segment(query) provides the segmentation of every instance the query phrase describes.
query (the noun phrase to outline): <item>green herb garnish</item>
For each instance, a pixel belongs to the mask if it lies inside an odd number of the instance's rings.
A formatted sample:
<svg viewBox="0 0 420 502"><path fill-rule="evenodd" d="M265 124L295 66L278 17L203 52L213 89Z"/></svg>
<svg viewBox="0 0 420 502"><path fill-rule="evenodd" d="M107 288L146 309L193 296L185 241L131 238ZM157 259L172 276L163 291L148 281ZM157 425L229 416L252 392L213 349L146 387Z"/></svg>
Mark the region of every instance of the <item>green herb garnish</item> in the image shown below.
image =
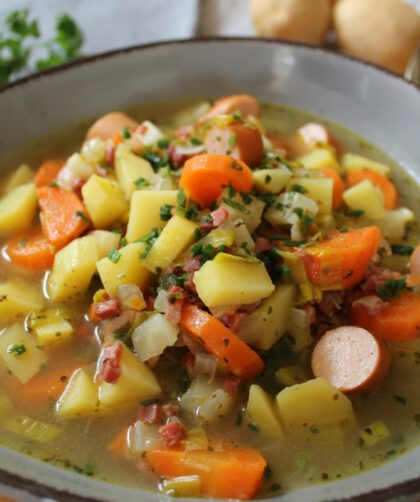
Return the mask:
<svg viewBox="0 0 420 502"><path fill-rule="evenodd" d="M117 249L113 248L109 251L108 255L108 259L112 262L116 264L120 260L121 256L121 254Z"/></svg>
<svg viewBox="0 0 420 502"><path fill-rule="evenodd" d="M298 184L293 184L290 190L296 192L301 193L299 194L304 194L308 192L308 190L304 187Z"/></svg>
<svg viewBox="0 0 420 502"><path fill-rule="evenodd" d="M190 143L193 145L198 146L203 144L203 142L200 138L193 136L190 139Z"/></svg>
<svg viewBox="0 0 420 502"><path fill-rule="evenodd" d="M393 253L399 255L410 255L414 252L414 247L410 245L392 244L391 247Z"/></svg>
<svg viewBox="0 0 420 502"><path fill-rule="evenodd" d="M344 216L349 217L360 217L364 215L364 210L358 209L354 210L351 210L344 213Z"/></svg>
<svg viewBox="0 0 420 502"><path fill-rule="evenodd" d="M26 352L26 348L24 344L12 344L14 345L9 345L7 348L7 353L12 354L16 357L18 357L25 353Z"/></svg>
<svg viewBox="0 0 420 502"><path fill-rule="evenodd" d="M389 301L400 296L401 292L408 289L406 281L403 277L403 279L388 279L384 286L378 287L376 288L376 292L380 298L384 301Z"/></svg>
<svg viewBox="0 0 420 502"><path fill-rule="evenodd" d="M76 211L76 216L80 218L87 223L91 223L90 222L88 218L84 212L82 211Z"/></svg>
<svg viewBox="0 0 420 502"><path fill-rule="evenodd" d="M157 146L162 149L168 148L170 144L170 142L168 138L160 138L157 142Z"/></svg>
<svg viewBox="0 0 420 502"><path fill-rule="evenodd" d="M150 182L144 178L143 177L139 177L137 180L133 181L133 183L138 189L142 189L144 187L150 186Z"/></svg>
<svg viewBox="0 0 420 502"><path fill-rule="evenodd" d="M246 206L238 202L226 197L223 197L223 202L228 206L241 212L245 214L248 214L249 212L248 208L246 208Z"/></svg>
<svg viewBox="0 0 420 502"><path fill-rule="evenodd" d="M169 204L165 204L160 207L160 219L163 221L168 221L172 216L172 209L175 207Z"/></svg>

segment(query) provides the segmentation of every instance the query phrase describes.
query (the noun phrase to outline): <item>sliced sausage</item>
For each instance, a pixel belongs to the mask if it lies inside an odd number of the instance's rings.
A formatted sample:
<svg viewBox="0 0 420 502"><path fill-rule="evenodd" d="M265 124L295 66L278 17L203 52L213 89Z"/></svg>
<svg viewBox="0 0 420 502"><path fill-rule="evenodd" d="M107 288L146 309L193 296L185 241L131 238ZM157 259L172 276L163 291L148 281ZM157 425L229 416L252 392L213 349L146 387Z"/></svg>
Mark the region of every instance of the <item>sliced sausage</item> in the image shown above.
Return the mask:
<svg viewBox="0 0 420 502"><path fill-rule="evenodd" d="M99 118L89 129L86 136L87 139L98 137L104 139L112 139L115 133L122 132L125 127L133 130L138 127L139 123L135 120L122 112L111 112Z"/></svg>
<svg viewBox="0 0 420 502"><path fill-rule="evenodd" d="M223 125L211 127L207 133L204 141L207 152L213 154L219 154L230 155L235 158L244 162L249 166L255 166L260 164L263 158L264 152L262 137L260 132L256 127L249 124L245 124L238 122Z"/></svg>
<svg viewBox="0 0 420 502"><path fill-rule="evenodd" d="M390 353L387 347L382 341L377 339L367 330L353 326L343 326L329 331L319 340L314 349L311 362L313 374L317 377L322 377L344 393L368 392L372 390L382 382L388 373L390 365Z"/></svg>
<svg viewBox="0 0 420 502"><path fill-rule="evenodd" d="M326 127L318 123L308 123L301 127L289 138L288 143L289 148L293 156L298 156L303 155L319 144L329 144L339 150L339 146L338 144L329 132Z"/></svg>
<svg viewBox="0 0 420 502"><path fill-rule="evenodd" d="M271 131L267 132L267 137L270 141L274 149L278 152L283 154L287 154L287 141L282 136L275 132L269 132Z"/></svg>
<svg viewBox="0 0 420 502"><path fill-rule="evenodd" d="M226 96L216 101L211 109L204 115L199 118L197 122L202 123L216 116L221 115L231 114L238 111L244 118L250 115L259 116L260 112L260 106L257 100L252 96L245 94L235 95Z"/></svg>

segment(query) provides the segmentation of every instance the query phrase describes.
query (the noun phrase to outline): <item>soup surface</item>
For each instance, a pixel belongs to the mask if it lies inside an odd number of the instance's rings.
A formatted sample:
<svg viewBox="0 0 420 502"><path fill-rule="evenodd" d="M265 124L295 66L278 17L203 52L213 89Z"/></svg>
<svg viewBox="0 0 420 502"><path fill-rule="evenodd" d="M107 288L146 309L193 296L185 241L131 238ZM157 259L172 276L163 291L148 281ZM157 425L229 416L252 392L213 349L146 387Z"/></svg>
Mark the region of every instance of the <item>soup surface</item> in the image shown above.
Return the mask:
<svg viewBox="0 0 420 502"><path fill-rule="evenodd" d="M41 139L3 157L0 214L1 257L0 282L0 443L60 467L119 484L187 496L255 498L281 494L304 486L338 479L375 467L417 446L420 438L419 380L420 376L420 269L418 188L392 160L350 132L302 112L259 103L249 95L229 96L216 102L173 103L143 106L128 114L114 113Z"/></svg>

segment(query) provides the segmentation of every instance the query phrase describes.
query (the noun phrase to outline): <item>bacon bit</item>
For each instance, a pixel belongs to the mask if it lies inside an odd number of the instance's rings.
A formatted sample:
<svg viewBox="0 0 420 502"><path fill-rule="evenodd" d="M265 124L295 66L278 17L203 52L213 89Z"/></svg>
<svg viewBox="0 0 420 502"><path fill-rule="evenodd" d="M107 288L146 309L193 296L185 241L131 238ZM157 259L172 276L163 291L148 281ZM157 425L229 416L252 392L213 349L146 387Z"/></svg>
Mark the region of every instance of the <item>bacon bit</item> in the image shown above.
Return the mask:
<svg viewBox="0 0 420 502"><path fill-rule="evenodd" d="M255 242L255 252L257 253L271 250L273 245L272 241L262 237L258 237Z"/></svg>
<svg viewBox="0 0 420 502"><path fill-rule="evenodd" d="M80 197L81 195L81 190L83 186L86 182L86 180L81 178L78 178L73 182L72 187L72 191Z"/></svg>
<svg viewBox="0 0 420 502"><path fill-rule="evenodd" d="M227 375L229 376L224 377L222 384L223 388L226 392L232 396L237 396L241 382L240 378L236 376L232 375Z"/></svg>
<svg viewBox="0 0 420 502"><path fill-rule="evenodd" d="M238 312L243 312L248 313L253 311L257 308L262 304L262 300L258 300L258 301L248 304L243 304L238 308Z"/></svg>
<svg viewBox="0 0 420 502"><path fill-rule="evenodd" d="M120 361L123 351L123 346L121 342L116 342L111 345L105 345L102 352L99 368L95 377L96 382L104 381L108 383L113 383L117 381L121 373Z"/></svg>
<svg viewBox="0 0 420 502"><path fill-rule="evenodd" d="M107 164L112 166L114 165L115 155L116 150L115 145L108 143L106 147L105 156L105 157Z"/></svg>
<svg viewBox="0 0 420 502"><path fill-rule="evenodd" d="M375 295L369 295L371 296L366 296L358 299L353 302L352 306L360 305L365 310L368 315L375 316L380 316L383 312L387 304L382 299Z"/></svg>
<svg viewBox="0 0 420 502"><path fill-rule="evenodd" d="M178 286L171 286L169 293L166 299L165 313L165 317L170 321L176 324L180 322L181 318L182 310L185 300L187 296L185 290Z"/></svg>
<svg viewBox="0 0 420 502"><path fill-rule="evenodd" d="M222 206L210 213L213 220L213 223L214 227L218 227L223 224L226 220L228 216L228 211L227 213L226 209Z"/></svg>
<svg viewBox="0 0 420 502"><path fill-rule="evenodd" d="M90 317L92 321L97 322L101 320L105 320L116 316L121 313L121 308L119 300L115 298L114 298L101 302L92 304L90 310Z"/></svg>
<svg viewBox="0 0 420 502"><path fill-rule="evenodd" d="M83 339L91 338L94 334L94 326L90 323L85 320L83 320L75 326L75 333L76 337Z"/></svg>
<svg viewBox="0 0 420 502"><path fill-rule="evenodd" d="M196 294L196 287L194 281L193 283L193 278L195 274L195 272L192 272L184 282L184 286L186 289L194 294Z"/></svg>
<svg viewBox="0 0 420 502"><path fill-rule="evenodd" d="M187 259L184 264L184 270L188 273L194 272L199 270L200 268L200 261L198 258L194 257L194 258Z"/></svg>
<svg viewBox="0 0 420 502"><path fill-rule="evenodd" d="M178 405L171 403L166 403L161 406L162 413L168 418L179 414L180 408Z"/></svg>
<svg viewBox="0 0 420 502"><path fill-rule="evenodd" d="M215 227L213 223L213 221L200 221L199 223L201 231L208 232L214 229Z"/></svg>
<svg viewBox="0 0 420 502"><path fill-rule="evenodd" d="M238 329L242 321L246 315L245 313L241 312L236 312L231 314L227 314L218 318L222 323L233 331L236 332Z"/></svg>
<svg viewBox="0 0 420 502"><path fill-rule="evenodd" d="M170 161L173 166L178 168L183 166L186 161L193 156L181 152L181 154L179 151L176 147L176 145L170 145L169 149L168 150L168 154Z"/></svg>
<svg viewBox="0 0 420 502"><path fill-rule="evenodd" d="M140 406L138 412L138 418L144 423L148 423L150 424L155 423L159 423L162 421L161 406L157 404L153 404L146 406Z"/></svg>
<svg viewBox="0 0 420 502"><path fill-rule="evenodd" d="M383 287L389 279L399 280L404 277L399 273L388 269L383 269L375 265L370 264L365 276L366 281L362 284L361 289L365 292L375 292L377 287Z"/></svg>
<svg viewBox="0 0 420 502"><path fill-rule="evenodd" d="M307 316L309 324L311 325L315 323L316 321L316 313L315 308L310 304L308 303L300 307L305 311L305 312Z"/></svg>
<svg viewBox="0 0 420 502"><path fill-rule="evenodd" d="M158 432L166 446L176 446L179 442L187 437L186 431L183 425L177 420L174 420L169 423L161 427Z"/></svg>
<svg viewBox="0 0 420 502"><path fill-rule="evenodd" d="M335 311L341 309L342 299L339 292L332 292L326 291L323 295L321 300L318 305L318 307L321 313L330 318Z"/></svg>
<svg viewBox="0 0 420 502"><path fill-rule="evenodd" d="M181 360L181 364L182 366L190 376L194 374L195 372L195 362L196 358L194 354L192 352L188 351L182 358Z"/></svg>

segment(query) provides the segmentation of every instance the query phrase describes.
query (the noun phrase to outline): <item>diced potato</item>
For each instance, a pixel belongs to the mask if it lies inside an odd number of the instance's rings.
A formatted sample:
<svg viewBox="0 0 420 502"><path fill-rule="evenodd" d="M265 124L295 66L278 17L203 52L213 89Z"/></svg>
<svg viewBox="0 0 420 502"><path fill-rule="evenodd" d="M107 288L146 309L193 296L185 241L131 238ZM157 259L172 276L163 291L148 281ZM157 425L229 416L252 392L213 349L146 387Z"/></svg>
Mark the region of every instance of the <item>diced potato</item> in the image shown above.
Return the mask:
<svg viewBox="0 0 420 502"><path fill-rule="evenodd" d="M0 393L0 416L4 417L4 415L6 415L10 413L13 409L13 404L11 400L8 395L4 393Z"/></svg>
<svg viewBox="0 0 420 502"><path fill-rule="evenodd" d="M229 220L233 222L240 219L244 222L251 234L254 232L261 222L262 214L265 208L264 202L254 197L249 196L252 198L251 202L245 204L240 194L236 193L232 198L228 197L234 204L238 204L240 209L233 207L224 201L222 200L228 196L227 191L225 191L221 198L221 206L227 211Z"/></svg>
<svg viewBox="0 0 420 502"><path fill-rule="evenodd" d="M300 224L303 216L315 217L319 210L318 204L311 198L296 191L288 191L279 195L274 203L264 214L264 218L272 225L290 225L294 226Z"/></svg>
<svg viewBox="0 0 420 502"><path fill-rule="evenodd" d="M41 366L45 364L47 360L47 356L37 346L34 338L29 335L20 324L15 323L5 330L0 336L0 355L13 375L17 377L19 381L23 384L27 382L40 371Z"/></svg>
<svg viewBox="0 0 420 502"><path fill-rule="evenodd" d="M286 366L279 368L276 372L276 377L280 384L286 387L302 383L308 380L308 377L305 372L301 366L295 365L297 366Z"/></svg>
<svg viewBox="0 0 420 502"><path fill-rule="evenodd" d="M62 249L55 255L53 269L48 281L48 291L51 298L54 301L65 299L73 295L85 292L88 287L96 268L96 264L98 258L96 242L93 236L90 235L76 239Z"/></svg>
<svg viewBox="0 0 420 502"><path fill-rule="evenodd" d="M246 411L252 423L253 423L263 432L277 436L283 436L283 432L281 426L280 421L276 413L274 402L266 392L259 386L254 384L250 386L248 400L246 408Z"/></svg>
<svg viewBox="0 0 420 502"><path fill-rule="evenodd" d="M269 193L276 194L280 192L286 185L292 176L291 170L284 166L280 166L279 168L273 169L264 169L258 170L253 172L254 185L257 192L262 193Z"/></svg>
<svg viewBox="0 0 420 502"><path fill-rule="evenodd" d="M168 267L178 256L185 248L193 242L195 230L199 228L198 224L174 214L163 229L162 232L147 255L142 261L145 267L150 271L155 272L157 268L164 269Z"/></svg>
<svg viewBox="0 0 420 502"><path fill-rule="evenodd" d="M387 426L381 421L376 421L361 430L360 436L363 441L363 444L368 447L371 447L386 439L390 436L390 432Z"/></svg>
<svg viewBox="0 0 420 502"><path fill-rule="evenodd" d="M406 235L406 227L415 222L415 215L410 209L403 207L393 210L386 210L384 218L375 222L381 230L383 237L394 240L400 240Z"/></svg>
<svg viewBox="0 0 420 502"><path fill-rule="evenodd" d="M0 326L14 320L17 317L27 315L29 312L41 310L43 306L42 292L32 285L28 285L24 283L10 280L6 282L0 283Z"/></svg>
<svg viewBox="0 0 420 502"><path fill-rule="evenodd" d="M385 217L384 200L381 191L373 185L371 181L365 180L346 190L343 195L343 199L348 207L353 210L362 210L367 218L376 219L381 219Z"/></svg>
<svg viewBox="0 0 420 502"><path fill-rule="evenodd" d="M162 490L170 496L173 497L199 497L201 489L201 480L200 476L196 475L190 475L188 476L181 476L168 479L163 479L162 483Z"/></svg>
<svg viewBox="0 0 420 502"><path fill-rule="evenodd" d="M40 346L56 344L69 341L72 337L74 330L72 325L63 311L59 309L55 309L30 315L29 325L35 332Z"/></svg>
<svg viewBox="0 0 420 502"><path fill-rule="evenodd" d="M95 228L104 228L108 226L124 214L128 210L128 205L124 193L117 183L111 179L98 176L95 174L82 186L82 196L87 210Z"/></svg>
<svg viewBox="0 0 420 502"><path fill-rule="evenodd" d="M64 418L73 418L91 416L98 412L99 403L98 392L98 386L94 381L92 376L83 369L79 369L73 374L64 391L57 403L56 408L57 414Z"/></svg>
<svg viewBox="0 0 420 502"><path fill-rule="evenodd" d="M61 430L56 426L30 418L30 417L23 416L21 417L15 417L11 419L4 424L4 428L9 431L24 437L29 440L44 443L52 441L60 434Z"/></svg>
<svg viewBox="0 0 420 502"><path fill-rule="evenodd" d="M245 251L253 251L255 248L255 243L247 227L244 222L240 219L235 221L232 228L234 235L234 242L236 246L240 248L244 248L243 250L244 254L249 254Z"/></svg>
<svg viewBox="0 0 420 502"><path fill-rule="evenodd" d="M100 403L106 407L112 407L127 404L135 404L142 400L158 397L161 393L161 389L152 371L146 365L139 361L133 353L125 346L123 346L123 352L120 361L121 373L117 381L114 383L101 382L99 386L99 395Z"/></svg>
<svg viewBox="0 0 420 502"><path fill-rule="evenodd" d="M34 218L37 205L36 189L34 183L29 183L18 186L5 194L0 200L0 232L6 232L22 230L30 226Z"/></svg>
<svg viewBox="0 0 420 502"><path fill-rule="evenodd" d="M208 423L213 423L218 420L224 417L230 410L233 404L234 400L231 394L230 394L222 388L218 388L202 403L197 412L198 416L204 421Z"/></svg>
<svg viewBox="0 0 420 502"><path fill-rule="evenodd" d="M107 141L103 139L98 137L94 137L86 140L82 147L81 154L86 160L94 165L100 163L106 162Z"/></svg>
<svg viewBox="0 0 420 502"><path fill-rule="evenodd" d="M198 272L195 273L193 280L197 289L197 293L200 298L207 307L212 307L226 305L234 305L249 304L269 296L274 290L274 286L263 263L255 259L244 258L223 253L219 253L214 259L205 263Z"/></svg>
<svg viewBox="0 0 420 502"><path fill-rule="evenodd" d="M160 207L166 204L173 206L177 206L177 191L173 190L151 191L153 190L143 190L134 192L131 199L130 212L126 237L128 242L133 242L148 233L153 227L161 228L167 223L160 218Z"/></svg>
<svg viewBox="0 0 420 502"><path fill-rule="evenodd" d="M139 257L145 248L145 243L132 243L125 246L119 250L119 258L117 262L111 261L108 257L104 257L95 264L105 289L110 296L116 296L118 291L118 287L124 284L136 284L144 291L150 277L150 273L142 264Z"/></svg>
<svg viewBox="0 0 420 502"><path fill-rule="evenodd" d="M341 392L325 380L321 378L316 378L301 384L297 384L284 389L278 394L276 399L279 413L282 422L289 430L317 426L323 427L344 426L354 422L354 415L351 401Z"/></svg>
<svg viewBox="0 0 420 502"><path fill-rule="evenodd" d="M346 172L357 169L369 169L377 172L386 176L390 176L391 170L388 166L384 164L367 158L363 156L358 155L351 153L345 153L341 158L341 164Z"/></svg>
<svg viewBox="0 0 420 502"><path fill-rule="evenodd" d="M342 171L341 167L337 160L332 148L324 147L317 147L312 150L306 154L301 156L297 158L297 161L303 165L307 169L313 169L332 168L340 172Z"/></svg>
<svg viewBox="0 0 420 502"><path fill-rule="evenodd" d="M263 350L267 350L286 333L287 322L297 296L297 287L293 284L280 284L271 296L263 301L262 305L248 315L244 320L239 330L239 335L245 342L250 343Z"/></svg>
<svg viewBox="0 0 420 502"><path fill-rule="evenodd" d="M209 233L201 242L206 243L204 244L209 244L215 248L222 246L230 247L233 245L234 241L235 234L233 229L229 228L223 229L217 228L209 232Z"/></svg>
<svg viewBox="0 0 420 502"><path fill-rule="evenodd" d="M319 205L319 215L326 215L331 214L332 210L333 192L333 182L332 178L292 178L287 185L287 191L293 191L293 186L297 185L304 188L306 197L313 199Z"/></svg>
<svg viewBox="0 0 420 502"><path fill-rule="evenodd" d="M22 185L33 182L35 174L33 170L26 164L21 164L7 179L4 188L4 192L6 193L15 188Z"/></svg>
<svg viewBox="0 0 420 502"><path fill-rule="evenodd" d="M115 232L103 230L96 230L90 233L95 239L97 248L98 258L99 260L107 256L109 252L113 249L118 249L121 235Z"/></svg>
<svg viewBox="0 0 420 502"><path fill-rule="evenodd" d="M152 176L154 175L154 171L150 163L145 159L134 154L127 145L121 144L116 148L115 159L115 168L117 180L124 192L127 200L130 200L132 193L136 190L136 186L134 182L141 178L148 180Z"/></svg>

